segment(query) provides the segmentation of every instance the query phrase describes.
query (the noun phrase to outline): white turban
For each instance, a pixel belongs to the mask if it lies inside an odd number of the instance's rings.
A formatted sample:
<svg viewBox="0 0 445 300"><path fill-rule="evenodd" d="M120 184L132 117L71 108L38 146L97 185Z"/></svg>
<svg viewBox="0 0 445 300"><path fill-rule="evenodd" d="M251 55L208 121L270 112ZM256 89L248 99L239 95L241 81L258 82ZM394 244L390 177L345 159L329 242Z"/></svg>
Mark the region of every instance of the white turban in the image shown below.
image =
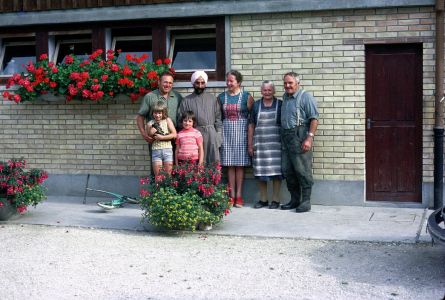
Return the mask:
<svg viewBox="0 0 445 300"><path fill-rule="evenodd" d="M202 78L205 82L207 85L208 79L208 75L203 71L196 71L192 74L191 79L191 84L193 85L198 78L202 77Z"/></svg>

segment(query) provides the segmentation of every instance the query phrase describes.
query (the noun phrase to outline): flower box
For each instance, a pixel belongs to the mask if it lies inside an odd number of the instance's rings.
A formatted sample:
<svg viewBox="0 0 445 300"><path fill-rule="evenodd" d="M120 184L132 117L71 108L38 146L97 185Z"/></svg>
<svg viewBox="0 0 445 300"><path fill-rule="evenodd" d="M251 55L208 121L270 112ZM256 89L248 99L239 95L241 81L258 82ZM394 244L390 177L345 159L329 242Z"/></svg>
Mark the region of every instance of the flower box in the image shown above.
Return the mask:
<svg viewBox="0 0 445 300"><path fill-rule="evenodd" d="M117 64L117 58L120 52L111 50L107 51L106 58L103 57L103 51L99 49L92 53L87 60L82 61L73 55L66 56L62 62L56 65L48 60L48 56L44 53L35 64L31 63L27 65L27 73L14 74L8 81L7 90L2 93L3 98L19 103L29 101L33 102L40 96L45 101L57 101L58 95L65 97L66 101L77 100L99 102L112 99L119 94L125 94L134 102L150 91L157 88L160 75L166 71L174 75L174 69L169 67L170 59L158 60L154 62L143 62L147 58L147 54L138 57L127 54L125 64ZM56 98L47 98L49 94L54 94ZM19 87L14 90L9 90L12 86Z"/></svg>

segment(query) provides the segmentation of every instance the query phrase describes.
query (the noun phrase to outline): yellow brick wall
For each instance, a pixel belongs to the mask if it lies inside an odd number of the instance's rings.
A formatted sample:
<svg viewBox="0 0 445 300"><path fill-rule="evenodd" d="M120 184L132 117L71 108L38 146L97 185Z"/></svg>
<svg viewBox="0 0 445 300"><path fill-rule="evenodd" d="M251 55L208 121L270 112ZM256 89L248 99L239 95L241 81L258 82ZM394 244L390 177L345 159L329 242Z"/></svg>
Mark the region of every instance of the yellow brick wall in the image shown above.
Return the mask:
<svg viewBox="0 0 445 300"><path fill-rule="evenodd" d="M349 42L354 39L384 39L408 37L426 38L423 55L424 65L423 76L424 98L423 169L424 181L432 181L432 130L434 122L434 44L434 14L431 8L410 8L408 9L354 10L309 13L267 14L231 17L231 60L232 68L241 70L245 78L244 85L257 99L260 95L259 88L262 81L267 79L276 81L278 94L282 94L282 73L292 70L302 74L302 85L316 96L321 116L314 149L314 175L317 180L365 180L365 111L364 44ZM135 116L140 104L133 104L128 100L120 100L108 104L68 103L52 103L42 102L18 105L5 101L0 101L0 160L23 156L31 166L43 168L54 174L141 175L147 175L150 168L147 146L140 136L135 123ZM223 90L211 89L215 94ZM186 89L181 89L182 94L187 94Z"/></svg>

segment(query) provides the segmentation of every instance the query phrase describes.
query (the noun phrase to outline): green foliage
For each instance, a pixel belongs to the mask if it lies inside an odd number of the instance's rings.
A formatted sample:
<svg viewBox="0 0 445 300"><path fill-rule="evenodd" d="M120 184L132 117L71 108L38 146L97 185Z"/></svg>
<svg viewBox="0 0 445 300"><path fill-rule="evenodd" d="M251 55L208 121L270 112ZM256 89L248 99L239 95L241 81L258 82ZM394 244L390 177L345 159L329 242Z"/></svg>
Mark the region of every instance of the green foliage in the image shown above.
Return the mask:
<svg viewBox="0 0 445 300"><path fill-rule="evenodd" d="M223 217L229 213L231 205L228 193L227 186L220 183L221 177L221 167L217 164L208 167L198 166L191 164L187 164L180 166L175 166L171 174L163 172L155 178L150 179L146 178L141 179L141 183L146 185L146 188L141 190L141 207L144 211L143 218L152 224L157 226L175 230L190 230L194 231L199 223L210 224L214 225L222 221Z"/></svg>

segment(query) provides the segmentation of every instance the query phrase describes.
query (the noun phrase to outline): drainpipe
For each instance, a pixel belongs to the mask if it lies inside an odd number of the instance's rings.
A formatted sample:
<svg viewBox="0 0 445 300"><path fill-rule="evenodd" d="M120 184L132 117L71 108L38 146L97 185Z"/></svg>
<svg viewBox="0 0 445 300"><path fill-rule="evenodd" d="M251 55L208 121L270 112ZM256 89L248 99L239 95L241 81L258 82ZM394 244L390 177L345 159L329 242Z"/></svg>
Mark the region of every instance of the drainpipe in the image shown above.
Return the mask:
<svg viewBox="0 0 445 300"><path fill-rule="evenodd" d="M443 147L444 125L444 90L443 86L444 74L444 0L436 0L436 47L435 52L436 56L435 92L435 116L434 139L434 209L438 209L443 207Z"/></svg>

